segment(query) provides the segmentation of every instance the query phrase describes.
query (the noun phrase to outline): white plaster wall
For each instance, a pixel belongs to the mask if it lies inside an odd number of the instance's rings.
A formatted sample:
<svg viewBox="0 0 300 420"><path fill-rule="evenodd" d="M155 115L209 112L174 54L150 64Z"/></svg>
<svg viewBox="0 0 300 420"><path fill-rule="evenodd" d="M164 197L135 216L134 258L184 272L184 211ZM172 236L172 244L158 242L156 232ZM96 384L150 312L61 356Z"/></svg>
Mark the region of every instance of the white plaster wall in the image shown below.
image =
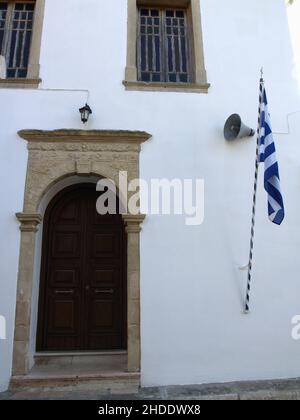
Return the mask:
<svg viewBox="0 0 300 420"><path fill-rule="evenodd" d="M142 381L144 386L167 384L178 384L300 376L298 358L300 343L291 340L291 317L300 312L299 257L299 232L300 188L299 113L290 118L290 135L276 135L287 214L285 224L280 229L267 221L265 193L260 182L251 316L245 317L241 312L246 275L236 267L247 263L251 210L255 141L250 139L228 145L222 138L223 121L233 112L239 112L250 126L256 127L257 113L259 68L264 65L274 132L287 132L287 114L300 109L299 88L294 69L294 59L283 0L226 0L201 0L206 65L211 89L209 95L177 93L126 92L122 84L126 59L127 9L125 0L100 1L96 0L47 0L41 58L42 89L89 89L93 116L87 128L146 130L153 134L153 139L143 147L141 159L141 176L147 180L154 178L204 178L206 183L206 213L204 225L186 228L183 218L178 216L164 217L149 216L143 230L141 246L142 354ZM0 89L1 117L0 152L6 158L1 161L0 252L0 314L6 316L8 325L8 339L0 342L0 389L5 389L10 377L19 243L19 232L14 213L22 209L27 159L26 144L15 135L19 129L30 128L51 129L62 128L81 128L78 109L86 100L86 92L55 92Z"/></svg>

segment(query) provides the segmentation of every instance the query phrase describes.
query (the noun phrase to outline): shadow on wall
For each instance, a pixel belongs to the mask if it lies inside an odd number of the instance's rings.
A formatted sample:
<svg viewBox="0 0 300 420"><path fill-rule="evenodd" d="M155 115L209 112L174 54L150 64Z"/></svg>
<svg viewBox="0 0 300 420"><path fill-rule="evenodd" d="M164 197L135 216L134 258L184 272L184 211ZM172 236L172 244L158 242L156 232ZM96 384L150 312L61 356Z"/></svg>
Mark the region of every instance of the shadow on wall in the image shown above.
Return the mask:
<svg viewBox="0 0 300 420"><path fill-rule="evenodd" d="M287 11L289 27L293 56L293 77L296 81L298 86L299 94L300 92L300 28L299 24L300 18L300 4L299 0L293 2L293 4L287 6Z"/></svg>
<svg viewBox="0 0 300 420"><path fill-rule="evenodd" d="M5 340L6 338L6 320L4 316L0 315L0 340Z"/></svg>

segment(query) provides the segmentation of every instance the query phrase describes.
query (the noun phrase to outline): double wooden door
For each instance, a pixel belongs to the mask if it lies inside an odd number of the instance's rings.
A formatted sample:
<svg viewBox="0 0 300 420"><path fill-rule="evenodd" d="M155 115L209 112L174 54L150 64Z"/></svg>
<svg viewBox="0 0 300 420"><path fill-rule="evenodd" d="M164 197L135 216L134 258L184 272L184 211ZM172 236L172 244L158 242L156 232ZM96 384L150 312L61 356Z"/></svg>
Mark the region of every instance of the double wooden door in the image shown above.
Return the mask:
<svg viewBox="0 0 300 420"><path fill-rule="evenodd" d="M126 241L122 217L118 215L99 215L96 210L97 193L94 185L86 184L80 186L68 188L53 199L46 211L43 236L43 249L40 294L37 348L40 351L89 351L122 349L126 348Z"/></svg>

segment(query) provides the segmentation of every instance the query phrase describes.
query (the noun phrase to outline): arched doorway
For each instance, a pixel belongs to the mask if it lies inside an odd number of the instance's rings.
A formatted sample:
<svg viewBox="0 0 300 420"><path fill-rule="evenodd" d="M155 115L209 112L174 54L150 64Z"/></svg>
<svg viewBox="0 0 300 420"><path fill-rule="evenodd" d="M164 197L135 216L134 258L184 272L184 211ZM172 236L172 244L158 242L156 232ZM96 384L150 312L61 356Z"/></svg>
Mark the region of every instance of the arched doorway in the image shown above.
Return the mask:
<svg viewBox="0 0 300 420"><path fill-rule="evenodd" d="M33 341L36 327L35 318L36 314L34 304L36 289L34 279L39 277L40 249L38 230L44 219L44 210L41 206L46 195L61 182L69 177L103 177L113 180L116 186L120 187L120 171L127 171L128 181L136 180L139 176L139 165L141 148L143 143L150 139L151 135L145 132L136 131L92 130L68 130L64 129L51 131L39 130L23 130L19 132L19 136L28 142L28 162L24 195L24 202L22 211L15 214L20 224L20 250L17 289L13 357L13 376L27 375L33 365L36 348ZM140 368L141 353L140 328L140 233L146 216L140 213L136 215L124 214L123 218L127 235L127 336L127 372L138 372Z"/></svg>
<svg viewBox="0 0 300 420"><path fill-rule="evenodd" d="M122 215L99 215L96 210L96 201L99 195L93 184L80 184L65 189L56 195L49 204L45 214L44 222L41 278L39 302L37 345L37 351L94 351L126 349L127 343L127 311L126 236Z"/></svg>

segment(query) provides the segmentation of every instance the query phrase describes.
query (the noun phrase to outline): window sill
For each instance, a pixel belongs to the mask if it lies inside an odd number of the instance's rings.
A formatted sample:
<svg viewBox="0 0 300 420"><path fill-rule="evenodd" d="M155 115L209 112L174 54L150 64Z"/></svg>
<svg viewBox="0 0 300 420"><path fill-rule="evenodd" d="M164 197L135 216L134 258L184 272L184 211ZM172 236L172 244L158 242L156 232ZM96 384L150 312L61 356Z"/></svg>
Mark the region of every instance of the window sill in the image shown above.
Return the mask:
<svg viewBox="0 0 300 420"><path fill-rule="evenodd" d="M41 83L41 79L36 79L16 78L10 78L6 79L0 79L0 89L2 88L7 89L5 88L14 89L36 89L38 88L40 83Z"/></svg>
<svg viewBox="0 0 300 420"><path fill-rule="evenodd" d="M137 81L123 81L123 84L128 91L141 91L164 92L172 92L195 93L205 93L207 94L211 84L180 83L149 83Z"/></svg>

